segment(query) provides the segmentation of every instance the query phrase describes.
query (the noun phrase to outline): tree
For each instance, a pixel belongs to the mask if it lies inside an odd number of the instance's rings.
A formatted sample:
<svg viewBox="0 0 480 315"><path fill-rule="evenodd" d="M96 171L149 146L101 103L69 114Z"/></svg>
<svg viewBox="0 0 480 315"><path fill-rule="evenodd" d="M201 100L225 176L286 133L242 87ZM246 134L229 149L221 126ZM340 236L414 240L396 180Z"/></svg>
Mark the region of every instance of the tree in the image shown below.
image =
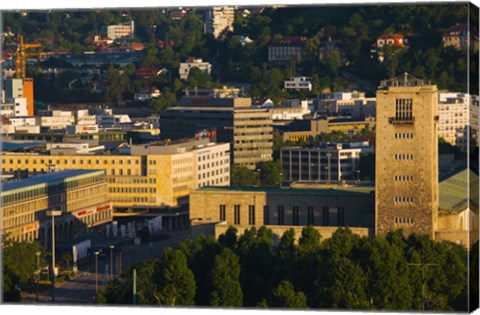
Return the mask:
<svg viewBox="0 0 480 315"><path fill-rule="evenodd" d="M156 284L158 289L159 300L161 305L174 306L183 306L194 305L194 302L196 287L194 275L188 266L186 258L182 251L168 248L163 251L163 252L158 265L155 270L154 278L158 279Z"/></svg>
<svg viewBox="0 0 480 315"><path fill-rule="evenodd" d="M282 184L284 176L284 172L280 160L270 161L261 163L260 167L260 171L259 176L261 186L272 187L280 187Z"/></svg>
<svg viewBox="0 0 480 315"><path fill-rule="evenodd" d="M302 233L300 238L299 241L299 251L304 252L310 252L315 250L319 248L321 236L319 232L311 225L308 225L302 229Z"/></svg>
<svg viewBox="0 0 480 315"><path fill-rule="evenodd" d="M234 166L231 170L231 186L257 186L259 182L258 181L257 174L253 171L249 169L245 166L234 165Z"/></svg>
<svg viewBox="0 0 480 315"><path fill-rule="evenodd" d="M192 67L190 70L187 80L187 86L193 88L197 87L202 88L208 88L212 87L212 81L210 75L205 71L200 70L198 67Z"/></svg>
<svg viewBox="0 0 480 315"><path fill-rule="evenodd" d="M66 265L66 269L68 270L70 265L70 263L73 259L72 254L70 251L65 251L62 255L62 259L63 259Z"/></svg>
<svg viewBox="0 0 480 315"><path fill-rule="evenodd" d="M336 77L338 73L338 69L341 67L342 63L340 53L336 50L332 50L328 52L327 57L327 66L332 76Z"/></svg>
<svg viewBox="0 0 480 315"><path fill-rule="evenodd" d="M272 291L268 301L268 307L289 308L307 308L307 304L306 297L304 293L300 291L296 292L292 284L288 281L283 281Z"/></svg>
<svg viewBox="0 0 480 315"><path fill-rule="evenodd" d="M4 242L3 247L4 281L4 292L6 301L20 301L20 291L33 289L34 279L35 274L37 271L37 260L36 251L40 252L39 261L41 267L46 265L45 254L46 256L45 250L40 243L36 242L31 243L26 241L18 242L7 239Z"/></svg>
<svg viewBox="0 0 480 315"><path fill-rule="evenodd" d="M212 279L213 289L210 300L212 306L243 306L243 295L239 279L240 277L240 265L238 257L228 248L223 248L222 253L215 257L215 263L212 272Z"/></svg>

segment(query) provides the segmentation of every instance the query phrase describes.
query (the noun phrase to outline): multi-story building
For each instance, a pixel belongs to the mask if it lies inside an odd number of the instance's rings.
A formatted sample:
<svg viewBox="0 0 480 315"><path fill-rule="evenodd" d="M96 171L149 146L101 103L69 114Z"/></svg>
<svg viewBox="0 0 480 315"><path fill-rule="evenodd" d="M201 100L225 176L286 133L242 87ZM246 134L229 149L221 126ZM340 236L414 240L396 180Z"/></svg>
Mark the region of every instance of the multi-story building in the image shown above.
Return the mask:
<svg viewBox="0 0 480 315"><path fill-rule="evenodd" d="M415 233L426 234L433 238L438 216L438 91L436 86L406 74L382 82L377 94L377 118L376 127L377 131L376 144L376 186L375 193L376 235L384 235L390 230L402 228L405 234Z"/></svg>
<svg viewBox="0 0 480 315"><path fill-rule="evenodd" d="M222 233L230 226L235 226L241 234L247 228L265 226L271 229L279 239L287 229L293 228L296 232L298 240L302 228L306 225L313 225L321 234L323 239L328 238L341 226L349 226L354 233L364 236L373 236L374 224L374 196L370 193L371 187L364 189L303 189L281 188L229 187L209 187L196 190L190 194L190 218L193 234L206 233L214 234L218 237Z"/></svg>
<svg viewBox="0 0 480 315"><path fill-rule="evenodd" d="M303 77L292 77L285 81L284 82L284 89L287 90L306 90L311 91L312 89L312 84L310 80L310 78L301 76Z"/></svg>
<svg viewBox="0 0 480 315"><path fill-rule="evenodd" d="M479 49L479 43L478 30L474 27L468 24L458 24L451 27L444 32L442 36L443 47L447 47L452 46L457 49L464 49L470 47L476 53Z"/></svg>
<svg viewBox="0 0 480 315"><path fill-rule="evenodd" d="M169 143L160 145L137 146L133 145L130 150L121 151L114 153L79 154L69 149L55 151L56 154L2 152L2 174L9 174L19 170L27 170L31 174L39 174L47 172L74 169L105 169L108 186L108 196L117 211L126 212L165 206L177 206L193 190L203 185L230 185L230 157L229 144L210 144L207 138L199 141L183 142L176 144ZM205 154L210 155L209 169L203 168L199 171L197 165L203 165L203 158ZM198 173L202 176L201 181L197 180ZM202 162L198 162L198 156L202 158ZM211 153L205 151L211 151L214 155L213 159Z"/></svg>
<svg viewBox="0 0 480 315"><path fill-rule="evenodd" d="M115 25L111 25L107 27L107 37L110 39L114 40L124 38L133 38L134 36L134 22L133 20L129 22L124 24Z"/></svg>
<svg viewBox="0 0 480 315"><path fill-rule="evenodd" d="M185 62L181 63L180 62L179 73L180 79L185 80L187 80L191 69L193 68L197 68L204 72L210 74L211 72L212 67L210 63L206 62L205 62L200 58L189 57Z"/></svg>
<svg viewBox="0 0 480 315"><path fill-rule="evenodd" d="M360 143L322 143L315 147L283 147L281 151L280 156L285 174L285 180L289 182L300 181L337 181L350 179L354 180L359 178L359 167L360 155L363 153L370 153L374 151L372 147L365 141Z"/></svg>
<svg viewBox="0 0 480 315"><path fill-rule="evenodd" d="M268 61L276 62L278 61L282 62L289 61L294 57L298 63L304 58L304 48L306 44L306 38L302 37L283 37L272 44L268 48Z"/></svg>
<svg viewBox="0 0 480 315"><path fill-rule="evenodd" d="M212 7L207 9L205 13L205 33L213 35L215 39L219 39L224 32L233 32L233 25L235 16L234 7L223 6L225 7Z"/></svg>
<svg viewBox="0 0 480 315"><path fill-rule="evenodd" d="M355 118L370 117L375 117L376 109L376 98L369 98L365 97L365 93L353 91L355 92L345 92L325 93L319 96L317 103L317 112L320 114L334 115L335 114L351 116Z"/></svg>
<svg viewBox="0 0 480 315"><path fill-rule="evenodd" d="M254 170L258 163L272 160L273 142L272 114L265 108L255 109L251 108L251 98L220 98L198 97L183 97L180 101L180 105L163 111L161 117L162 135L163 139L175 139L190 138L194 136L200 131L207 129L215 129L215 137L218 142L227 142L231 144L232 151L231 158L234 164L244 165Z"/></svg>
<svg viewBox="0 0 480 315"><path fill-rule="evenodd" d="M21 180L3 183L1 192L3 219L3 231L6 237L19 241L29 241L38 240L48 246L51 235L51 218L47 215L47 211L54 210L61 211L61 215L55 218L55 234L56 240L63 241L71 240L92 228L111 221L112 217L112 208L108 193L105 171L101 170L86 170L73 169L64 171L46 174Z"/></svg>

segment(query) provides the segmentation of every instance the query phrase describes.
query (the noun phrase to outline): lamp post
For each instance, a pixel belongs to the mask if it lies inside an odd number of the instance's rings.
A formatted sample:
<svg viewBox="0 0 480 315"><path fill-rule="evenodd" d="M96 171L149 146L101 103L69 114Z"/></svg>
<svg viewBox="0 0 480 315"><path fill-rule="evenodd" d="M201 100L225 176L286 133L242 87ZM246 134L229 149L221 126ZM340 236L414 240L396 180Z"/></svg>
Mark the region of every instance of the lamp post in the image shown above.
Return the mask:
<svg viewBox="0 0 480 315"><path fill-rule="evenodd" d="M52 230L52 274L51 278L52 286L52 302L55 302L55 283L56 279L55 270L55 216L60 216L63 212L59 210L50 210L52 211L47 211L46 215L52 218L51 226Z"/></svg>
<svg viewBox="0 0 480 315"><path fill-rule="evenodd" d="M96 292L98 295L98 259L99 251L95 251L97 252L94 252L95 258L95 280Z"/></svg>
<svg viewBox="0 0 480 315"><path fill-rule="evenodd" d="M114 245L110 245L110 274L112 280L113 277L113 250L115 246Z"/></svg>
<svg viewBox="0 0 480 315"><path fill-rule="evenodd" d="M37 259L37 271L36 288L36 300L38 303L39 288L40 272L39 261L41 253L41 251L37 251L36 253Z"/></svg>

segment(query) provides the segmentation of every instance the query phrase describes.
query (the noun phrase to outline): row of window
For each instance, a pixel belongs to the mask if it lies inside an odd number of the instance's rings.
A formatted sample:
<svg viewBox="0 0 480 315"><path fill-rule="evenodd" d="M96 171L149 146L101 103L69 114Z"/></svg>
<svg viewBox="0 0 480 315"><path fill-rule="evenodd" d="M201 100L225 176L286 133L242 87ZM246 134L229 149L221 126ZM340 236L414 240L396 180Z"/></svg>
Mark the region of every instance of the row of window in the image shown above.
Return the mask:
<svg viewBox="0 0 480 315"><path fill-rule="evenodd" d="M413 100L411 99L396 99L396 106L395 119L400 120L407 120L412 119L412 114Z"/></svg>
<svg viewBox="0 0 480 315"><path fill-rule="evenodd" d="M399 224L412 225L414 223L414 219L412 218L396 217L394 218L394 222L395 224Z"/></svg>
<svg viewBox="0 0 480 315"><path fill-rule="evenodd" d="M413 203L414 201L414 197L410 196L394 196L394 202L397 203Z"/></svg>
<svg viewBox="0 0 480 315"><path fill-rule="evenodd" d="M414 176L410 175L395 175L394 178L395 181L412 181L414 180Z"/></svg>
<svg viewBox="0 0 480 315"><path fill-rule="evenodd" d="M277 225L285 225L285 207L280 204L277 208ZM300 225L300 206L292 206L292 225ZM255 205L248 205L248 225L255 225L256 221L255 214ZM323 225L328 226L330 225L330 207L322 207L322 219ZM307 225L315 225L315 214L313 206L307 206ZM339 207L337 210L337 225L341 226L345 225L344 207ZM241 225L240 210L241 212L241 205L234 205L234 225ZM270 225L270 207L266 204L263 208L263 213L264 225ZM219 221L226 221L226 205L219 205Z"/></svg>
<svg viewBox="0 0 480 315"><path fill-rule="evenodd" d="M394 157L395 160L413 160L413 154L395 154Z"/></svg>
<svg viewBox="0 0 480 315"><path fill-rule="evenodd" d="M413 139L413 133L395 133L395 139Z"/></svg>
<svg viewBox="0 0 480 315"><path fill-rule="evenodd" d="M112 193L156 193L156 188L136 187L122 187L120 188L114 187L110 188L109 187L109 192Z"/></svg>

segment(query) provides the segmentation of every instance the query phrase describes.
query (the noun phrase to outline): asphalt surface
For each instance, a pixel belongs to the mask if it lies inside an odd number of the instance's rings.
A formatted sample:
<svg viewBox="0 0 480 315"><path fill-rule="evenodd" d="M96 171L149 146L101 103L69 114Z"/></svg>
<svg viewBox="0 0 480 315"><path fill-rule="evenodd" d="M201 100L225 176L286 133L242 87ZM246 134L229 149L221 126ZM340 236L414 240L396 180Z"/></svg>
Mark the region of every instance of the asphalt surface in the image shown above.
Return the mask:
<svg viewBox="0 0 480 315"><path fill-rule="evenodd" d="M96 292L95 259L87 264L79 267L77 275L74 279L55 285L55 301L52 303L52 297L51 290L39 293L38 303L35 300L35 294L26 294L21 303L32 303L46 305L56 304L63 305L81 305L96 304L95 298ZM121 268L123 272L144 260L160 256L162 252L165 248L178 246L183 241L190 237L189 231L180 231L176 232L169 232L170 238L164 240L153 242L152 245L148 244L136 245L123 245L121 248ZM110 263L110 256L108 255L102 259L98 259L98 289L104 287L109 280L113 279L116 275L114 273L113 278L105 271L106 265ZM114 272L117 272L116 262L114 257Z"/></svg>

